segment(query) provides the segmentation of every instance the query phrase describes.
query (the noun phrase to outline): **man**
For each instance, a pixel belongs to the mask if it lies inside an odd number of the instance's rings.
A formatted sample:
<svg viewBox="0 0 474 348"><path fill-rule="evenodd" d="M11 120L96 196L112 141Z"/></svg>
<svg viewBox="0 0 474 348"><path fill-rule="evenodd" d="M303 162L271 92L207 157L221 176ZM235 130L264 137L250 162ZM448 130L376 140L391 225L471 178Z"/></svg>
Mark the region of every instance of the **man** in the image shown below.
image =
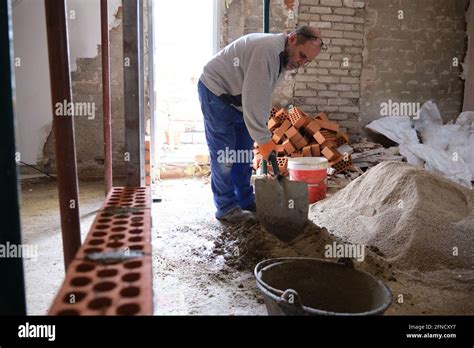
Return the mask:
<svg viewBox="0 0 474 348"><path fill-rule="evenodd" d="M211 185L217 210L216 219L231 223L237 223L254 217L255 207L255 199L250 180L252 172L251 160L244 161L236 155L246 152L252 154L254 140L259 146L259 152L266 161L272 152L277 150L271 138L271 134L266 125L272 105L271 97L278 81L284 77L286 70L292 70L307 65L319 54L323 45L319 30L309 26L304 26L289 34L265 34L257 33L244 36L236 40L217 53L204 68L198 84L198 90L204 119L206 138L209 149L211 162ZM222 154L235 155L226 157Z"/></svg>

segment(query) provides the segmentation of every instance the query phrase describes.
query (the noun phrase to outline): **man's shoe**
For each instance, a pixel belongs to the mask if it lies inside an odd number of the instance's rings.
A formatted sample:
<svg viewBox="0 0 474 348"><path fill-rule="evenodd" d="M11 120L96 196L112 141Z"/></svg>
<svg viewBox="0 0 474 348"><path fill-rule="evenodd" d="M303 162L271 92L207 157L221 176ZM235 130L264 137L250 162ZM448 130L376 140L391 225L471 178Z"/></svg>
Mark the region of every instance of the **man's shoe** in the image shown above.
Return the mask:
<svg viewBox="0 0 474 348"><path fill-rule="evenodd" d="M256 217L254 213L250 211L244 210L240 209L242 208L237 207L229 211L228 213L221 217L217 218L220 221L234 224L246 221L256 220Z"/></svg>
<svg viewBox="0 0 474 348"><path fill-rule="evenodd" d="M245 208L245 210L256 213L256 206L255 201L253 204L248 207Z"/></svg>

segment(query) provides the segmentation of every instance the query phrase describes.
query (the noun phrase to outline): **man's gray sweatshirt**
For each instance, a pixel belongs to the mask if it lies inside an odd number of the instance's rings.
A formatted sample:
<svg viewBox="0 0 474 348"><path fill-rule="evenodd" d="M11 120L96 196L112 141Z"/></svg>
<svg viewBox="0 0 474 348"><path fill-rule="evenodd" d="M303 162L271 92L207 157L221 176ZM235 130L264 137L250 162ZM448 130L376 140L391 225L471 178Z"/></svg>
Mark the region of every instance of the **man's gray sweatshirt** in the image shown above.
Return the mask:
<svg viewBox="0 0 474 348"><path fill-rule="evenodd" d="M272 94L279 80L284 76L285 72L282 60L282 54L285 49L287 34L263 34L257 33L246 35L234 41L215 55L204 68L200 78L203 84L214 94L243 112L244 121L251 137L259 144L264 144L271 140L271 134L266 125L272 105Z"/></svg>

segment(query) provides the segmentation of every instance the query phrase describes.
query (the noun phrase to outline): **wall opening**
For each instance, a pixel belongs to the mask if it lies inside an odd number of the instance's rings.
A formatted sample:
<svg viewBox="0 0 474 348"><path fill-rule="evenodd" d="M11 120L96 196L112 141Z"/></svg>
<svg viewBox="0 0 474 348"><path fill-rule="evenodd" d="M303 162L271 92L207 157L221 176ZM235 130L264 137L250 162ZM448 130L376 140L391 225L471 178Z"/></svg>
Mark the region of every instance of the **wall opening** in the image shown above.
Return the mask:
<svg viewBox="0 0 474 348"><path fill-rule="evenodd" d="M199 1L185 0L178 2L155 2L154 7L154 22L155 50L154 54L155 78L155 152L155 168L160 171L162 179L167 177L169 173L179 176L192 174L200 169L195 166L196 156L207 157L208 152L205 139L204 126L197 91L197 85L203 67L216 51L217 43L217 0L203 0ZM179 22L176 19L175 13L180 13ZM186 11L181 10L186 7Z"/></svg>

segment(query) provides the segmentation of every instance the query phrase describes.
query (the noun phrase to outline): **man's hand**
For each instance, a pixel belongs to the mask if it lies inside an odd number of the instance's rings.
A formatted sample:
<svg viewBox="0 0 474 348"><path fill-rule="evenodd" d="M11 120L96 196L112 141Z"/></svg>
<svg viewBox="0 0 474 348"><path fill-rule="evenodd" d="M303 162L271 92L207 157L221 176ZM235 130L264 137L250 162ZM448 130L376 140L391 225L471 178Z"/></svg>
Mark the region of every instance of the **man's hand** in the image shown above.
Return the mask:
<svg viewBox="0 0 474 348"><path fill-rule="evenodd" d="M269 157L272 152L276 152L274 153L277 154L277 145L272 141L274 140L270 140L270 141L264 144L259 144L259 152L263 159L267 161L268 161Z"/></svg>

